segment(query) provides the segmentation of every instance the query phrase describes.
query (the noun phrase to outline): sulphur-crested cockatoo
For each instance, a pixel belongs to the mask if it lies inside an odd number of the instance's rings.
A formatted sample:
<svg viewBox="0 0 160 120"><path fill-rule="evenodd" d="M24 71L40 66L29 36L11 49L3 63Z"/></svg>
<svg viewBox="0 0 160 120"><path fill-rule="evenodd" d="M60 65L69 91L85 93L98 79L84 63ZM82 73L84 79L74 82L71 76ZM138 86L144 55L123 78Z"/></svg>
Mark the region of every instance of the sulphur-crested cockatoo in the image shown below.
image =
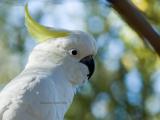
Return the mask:
<svg viewBox="0 0 160 120"><path fill-rule="evenodd" d="M97 52L95 41L91 36L81 31L58 30L54 28L49 28L39 24L30 16L27 5L25 7L25 18L26 26L29 32L39 43L33 50L30 55L28 62L24 70L14 79L8 84L4 88L0 93L0 120L63 120L65 114L68 108L72 102L75 92L75 88L83 83L90 78L93 73L94 69L94 62L93 57Z"/></svg>

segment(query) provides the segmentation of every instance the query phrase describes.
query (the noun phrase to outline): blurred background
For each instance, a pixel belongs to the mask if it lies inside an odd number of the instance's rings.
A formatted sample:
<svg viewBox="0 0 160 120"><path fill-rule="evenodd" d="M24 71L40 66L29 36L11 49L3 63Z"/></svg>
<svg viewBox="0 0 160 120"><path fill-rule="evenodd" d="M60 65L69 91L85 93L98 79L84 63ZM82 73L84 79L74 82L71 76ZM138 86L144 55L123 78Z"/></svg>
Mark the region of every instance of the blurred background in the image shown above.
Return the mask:
<svg viewBox="0 0 160 120"><path fill-rule="evenodd" d="M72 30L82 30L92 34L97 41L97 45L99 49L96 58L96 71L90 82L79 88L76 96L69 110L65 116L65 120L160 120L160 58L142 42L141 38L127 25L105 0L29 0L29 9L33 17L43 25ZM0 90L12 79L22 71L27 61L29 54L36 43L27 33L24 23L24 6L27 1L25 0L0 0ZM147 17L149 21L158 32L160 32L160 0L131 0Z"/></svg>

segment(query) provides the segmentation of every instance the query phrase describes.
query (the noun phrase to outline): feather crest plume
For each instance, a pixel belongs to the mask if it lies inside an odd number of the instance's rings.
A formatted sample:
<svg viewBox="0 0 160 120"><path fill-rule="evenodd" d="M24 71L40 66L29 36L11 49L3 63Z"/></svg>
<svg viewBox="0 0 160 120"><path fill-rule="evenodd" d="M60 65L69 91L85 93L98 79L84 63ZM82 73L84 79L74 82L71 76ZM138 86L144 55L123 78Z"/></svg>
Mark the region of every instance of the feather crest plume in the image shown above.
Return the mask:
<svg viewBox="0 0 160 120"><path fill-rule="evenodd" d="M46 27L40 24L33 19L29 13L28 6L28 4L26 4L25 7L25 24L28 30L32 37L33 36L38 42L42 42L51 38L56 38L69 36L70 34L70 32L66 30L60 30L53 28Z"/></svg>

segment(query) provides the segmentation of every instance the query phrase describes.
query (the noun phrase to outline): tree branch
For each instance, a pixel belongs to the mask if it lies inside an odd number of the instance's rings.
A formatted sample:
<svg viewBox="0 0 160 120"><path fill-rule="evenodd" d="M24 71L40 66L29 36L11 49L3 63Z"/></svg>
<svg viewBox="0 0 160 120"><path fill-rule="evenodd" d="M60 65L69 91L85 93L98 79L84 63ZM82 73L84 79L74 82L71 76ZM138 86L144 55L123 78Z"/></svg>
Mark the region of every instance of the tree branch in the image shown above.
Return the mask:
<svg viewBox="0 0 160 120"><path fill-rule="evenodd" d="M135 30L143 40L147 40L157 53L160 57L160 38L159 34L155 31L151 25L143 15L135 6L135 5L128 0L106 0L111 3L113 8L118 12L123 19L127 22L129 26Z"/></svg>

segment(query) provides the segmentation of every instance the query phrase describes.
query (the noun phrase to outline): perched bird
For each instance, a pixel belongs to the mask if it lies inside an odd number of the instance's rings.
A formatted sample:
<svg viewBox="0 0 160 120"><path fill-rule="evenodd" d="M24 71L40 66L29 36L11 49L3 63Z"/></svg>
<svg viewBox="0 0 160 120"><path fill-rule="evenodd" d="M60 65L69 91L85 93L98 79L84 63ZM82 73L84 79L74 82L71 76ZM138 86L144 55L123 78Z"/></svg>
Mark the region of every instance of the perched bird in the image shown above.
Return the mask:
<svg viewBox="0 0 160 120"><path fill-rule="evenodd" d="M76 87L82 84L90 78L94 71L94 62L93 58L97 51L97 49L94 38L89 35L81 31L58 30L58 29L46 27L40 24L33 19L30 15L28 10L28 6L26 4L25 9L25 18L26 26L30 34L37 40L39 44L35 46L29 57L28 61L23 71L14 79L9 82L0 93L0 120L63 120L66 112L72 102L76 89Z"/></svg>

